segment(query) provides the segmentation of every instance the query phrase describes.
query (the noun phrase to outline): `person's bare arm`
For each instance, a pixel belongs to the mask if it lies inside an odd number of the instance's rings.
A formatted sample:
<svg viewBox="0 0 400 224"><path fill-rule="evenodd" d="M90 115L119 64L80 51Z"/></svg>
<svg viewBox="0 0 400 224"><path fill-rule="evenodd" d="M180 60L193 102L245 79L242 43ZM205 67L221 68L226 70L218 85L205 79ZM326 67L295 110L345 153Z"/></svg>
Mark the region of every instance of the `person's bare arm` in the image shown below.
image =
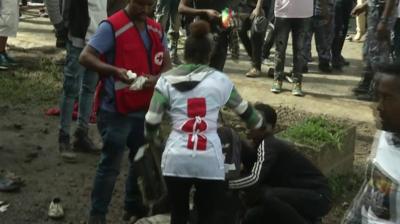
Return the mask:
<svg viewBox="0 0 400 224"><path fill-rule="evenodd" d="M255 8L252 12L251 14L251 18L258 17L256 16L261 16L263 13L262 9L263 1L264 0L258 0Z"/></svg>
<svg viewBox="0 0 400 224"><path fill-rule="evenodd" d="M385 5L385 7L379 22L376 29L376 32L378 40L383 41L390 41L390 30L389 30L387 25L391 17L394 10L393 9L395 6L395 0L386 0Z"/></svg>
<svg viewBox="0 0 400 224"><path fill-rule="evenodd" d="M197 9L189 6L188 0L181 0L178 8L178 12L184 15L193 16L207 16L210 20L214 20L219 18L220 17L220 13L218 11L211 9Z"/></svg>
<svg viewBox="0 0 400 224"><path fill-rule="evenodd" d="M125 69L116 67L112 65L106 63L101 60L100 61L100 56L96 50L88 44L82 51L79 60L80 63L87 68L93 71L95 71L101 75L112 75L118 77L121 81L126 83L129 84L132 82L127 75L127 70Z"/></svg>

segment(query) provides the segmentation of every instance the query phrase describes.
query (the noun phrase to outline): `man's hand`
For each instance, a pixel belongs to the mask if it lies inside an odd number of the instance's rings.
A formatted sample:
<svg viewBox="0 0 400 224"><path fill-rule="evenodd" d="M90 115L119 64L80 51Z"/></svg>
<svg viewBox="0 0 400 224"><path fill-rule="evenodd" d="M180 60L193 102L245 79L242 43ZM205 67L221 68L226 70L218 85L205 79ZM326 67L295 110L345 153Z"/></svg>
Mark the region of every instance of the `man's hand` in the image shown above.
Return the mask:
<svg viewBox="0 0 400 224"><path fill-rule="evenodd" d="M216 20L220 19L220 13L217 11L212 9L209 9L205 10L205 12L206 14L210 20Z"/></svg>
<svg viewBox="0 0 400 224"><path fill-rule="evenodd" d="M257 17L263 15L263 12L261 8L259 7L255 7L257 8L253 8L255 9L251 12L250 19L256 18Z"/></svg>
<svg viewBox="0 0 400 224"><path fill-rule="evenodd" d="M114 76L123 82L123 83L130 84L133 82L133 79L130 79L127 74L127 70L122 68L116 68L115 73L114 71Z"/></svg>
<svg viewBox="0 0 400 224"><path fill-rule="evenodd" d="M353 9L351 13L352 16L357 16L363 13L367 10L368 5L366 4L360 4L362 5L358 5L354 8Z"/></svg>
<svg viewBox="0 0 400 224"><path fill-rule="evenodd" d="M145 82L143 86L143 88L153 88L156 84L158 80L159 76L156 76L146 75L147 80Z"/></svg>
<svg viewBox="0 0 400 224"><path fill-rule="evenodd" d="M386 23L381 21L381 22L378 23L376 32L377 38L380 41L385 41L390 40L390 33L388 29L387 30L387 25Z"/></svg>

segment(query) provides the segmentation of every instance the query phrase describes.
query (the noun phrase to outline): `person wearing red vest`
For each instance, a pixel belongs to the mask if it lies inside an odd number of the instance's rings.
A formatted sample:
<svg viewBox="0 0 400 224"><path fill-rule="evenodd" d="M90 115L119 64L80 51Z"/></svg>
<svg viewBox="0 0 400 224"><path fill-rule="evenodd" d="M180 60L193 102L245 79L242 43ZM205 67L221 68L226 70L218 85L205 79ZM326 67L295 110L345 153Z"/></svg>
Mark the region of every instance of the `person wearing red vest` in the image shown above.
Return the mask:
<svg viewBox="0 0 400 224"><path fill-rule="evenodd" d="M112 195L116 179L119 173L124 150L128 145L130 163L128 177L126 182L125 211L123 219L127 221L139 218L146 215L146 209L143 205L140 192L137 183L137 175L133 167L133 160L138 148L144 144L144 118L149 106L154 88L160 74L172 68L168 51L166 38L160 24L146 16L151 12L154 0L129 0L129 4L122 10L114 14L101 24L80 57L81 64L101 74L101 82L98 88L98 100L99 104L98 121L98 127L103 140L102 156L97 169L92 196L89 224L103 224Z"/></svg>

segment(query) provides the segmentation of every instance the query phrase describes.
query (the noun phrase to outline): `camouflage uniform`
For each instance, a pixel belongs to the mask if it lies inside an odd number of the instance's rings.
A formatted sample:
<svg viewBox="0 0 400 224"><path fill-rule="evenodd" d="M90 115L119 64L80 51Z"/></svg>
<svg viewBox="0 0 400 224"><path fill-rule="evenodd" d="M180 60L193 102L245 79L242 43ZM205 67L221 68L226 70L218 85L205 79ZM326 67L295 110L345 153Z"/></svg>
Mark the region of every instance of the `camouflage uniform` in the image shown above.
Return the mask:
<svg viewBox="0 0 400 224"><path fill-rule="evenodd" d="M319 59L319 64L329 64L331 57L331 49L333 33L334 19L333 21L334 11L334 0L328 0L328 13L332 19L330 21L326 21L322 14L320 0L316 0L314 6L314 15L312 18L309 31L307 32L305 40L304 49L305 63L311 60L311 47L312 37L315 33L315 41Z"/></svg>
<svg viewBox="0 0 400 224"><path fill-rule="evenodd" d="M379 63L390 62L390 56L391 46L390 39L383 41L378 40L376 35L377 31L377 27L380 21L385 5L385 0L368 0L367 35L366 40L364 44L363 51L364 68L363 75L363 79L360 83L358 87L359 90L368 89L371 85L373 78L374 71ZM396 7L393 7L393 11L388 21L387 26L387 30L392 30L394 26L396 19Z"/></svg>

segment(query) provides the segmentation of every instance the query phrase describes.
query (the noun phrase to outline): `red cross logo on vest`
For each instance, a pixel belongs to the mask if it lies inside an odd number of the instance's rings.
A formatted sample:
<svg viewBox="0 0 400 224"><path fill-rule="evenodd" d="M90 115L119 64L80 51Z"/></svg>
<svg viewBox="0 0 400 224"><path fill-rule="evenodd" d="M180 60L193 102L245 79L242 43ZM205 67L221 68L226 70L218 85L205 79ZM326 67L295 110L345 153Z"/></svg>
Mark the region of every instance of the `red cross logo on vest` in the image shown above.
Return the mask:
<svg viewBox="0 0 400 224"><path fill-rule="evenodd" d="M161 66L163 62L164 53L162 52L158 52L154 57L154 62L156 65Z"/></svg>
<svg viewBox="0 0 400 224"><path fill-rule="evenodd" d="M207 144L207 138L203 133L207 128L207 124L204 119L207 109L206 102L205 98L191 98L187 100L187 114L189 119L183 124L181 130L188 133L188 139L187 148L190 150L197 150L202 151L206 150Z"/></svg>

